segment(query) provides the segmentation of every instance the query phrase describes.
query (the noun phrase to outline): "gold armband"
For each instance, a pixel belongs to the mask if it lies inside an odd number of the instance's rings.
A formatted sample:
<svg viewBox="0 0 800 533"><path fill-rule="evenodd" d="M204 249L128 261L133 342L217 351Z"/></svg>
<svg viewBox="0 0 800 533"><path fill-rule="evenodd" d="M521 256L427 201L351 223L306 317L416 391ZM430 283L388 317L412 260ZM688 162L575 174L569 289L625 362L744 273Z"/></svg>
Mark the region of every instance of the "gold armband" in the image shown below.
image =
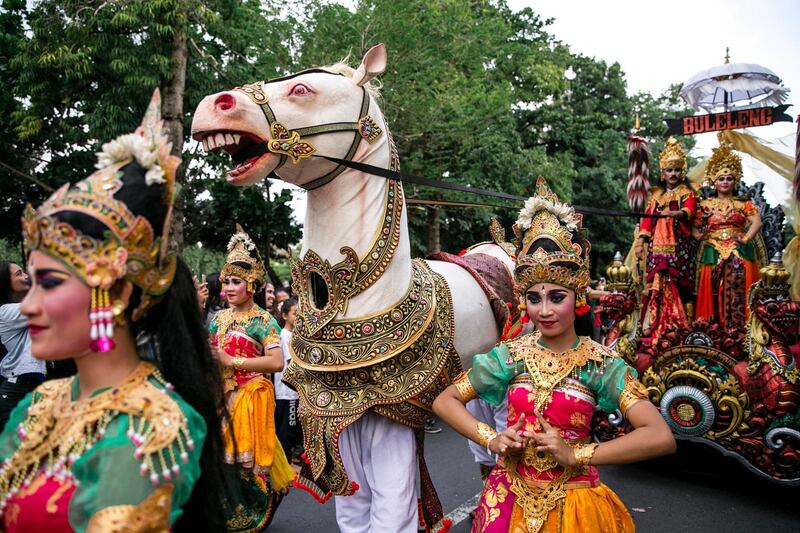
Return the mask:
<svg viewBox="0 0 800 533"><path fill-rule="evenodd" d="M477 425L477 431L479 438L479 444L484 448L488 449L489 443L499 434L487 424L480 421Z"/></svg>
<svg viewBox="0 0 800 533"><path fill-rule="evenodd" d="M457 390L461 400L465 404L471 400L477 398L477 394L472 385L468 376L471 369L456 377L453 383Z"/></svg>
<svg viewBox="0 0 800 533"><path fill-rule="evenodd" d="M246 359L245 357L237 356L232 359L233 368L241 370Z"/></svg>
<svg viewBox="0 0 800 533"><path fill-rule="evenodd" d="M600 445L597 443L592 443L588 444L582 445L574 449L574 453L576 461L576 466L581 468L585 467L589 465L590 461L594 454L596 449Z"/></svg>
<svg viewBox="0 0 800 533"><path fill-rule="evenodd" d="M632 405L640 401L649 401L648 393L646 387L637 379L633 375L631 370L627 370L624 379L623 389L620 393L618 400L619 409L624 417Z"/></svg>

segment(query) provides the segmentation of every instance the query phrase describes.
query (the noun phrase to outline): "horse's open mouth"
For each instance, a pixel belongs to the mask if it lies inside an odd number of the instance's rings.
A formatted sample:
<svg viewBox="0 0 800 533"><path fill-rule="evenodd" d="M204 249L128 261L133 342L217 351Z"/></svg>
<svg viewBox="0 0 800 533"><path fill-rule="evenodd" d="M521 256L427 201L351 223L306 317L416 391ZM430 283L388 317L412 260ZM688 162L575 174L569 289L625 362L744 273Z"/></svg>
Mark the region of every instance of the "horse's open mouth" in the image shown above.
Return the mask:
<svg viewBox="0 0 800 533"><path fill-rule="evenodd" d="M249 133L227 131L223 132L218 131L199 135L194 138L202 142L204 149L208 152L217 152L224 151L230 155L234 168L229 172L229 176L236 177L248 171L263 157L270 156L264 141Z"/></svg>

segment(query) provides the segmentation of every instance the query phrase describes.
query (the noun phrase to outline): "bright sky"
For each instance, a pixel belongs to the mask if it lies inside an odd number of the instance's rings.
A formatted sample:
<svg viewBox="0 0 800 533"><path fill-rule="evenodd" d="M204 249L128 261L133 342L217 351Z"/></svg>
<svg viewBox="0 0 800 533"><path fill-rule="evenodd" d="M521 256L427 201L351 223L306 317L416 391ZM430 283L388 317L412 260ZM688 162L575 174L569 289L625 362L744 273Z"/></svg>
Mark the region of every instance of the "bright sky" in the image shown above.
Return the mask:
<svg viewBox="0 0 800 533"><path fill-rule="evenodd" d="M758 3L746 0L674 0L663 2L612 0L601 2L594 0L508 0L513 10L531 7L542 17L555 19L548 31L576 52L610 62L617 62L622 66L630 93L646 91L658 96L672 83L683 83L698 72L723 63L726 47L730 48L730 63L757 63L770 69L782 78L785 86L800 92L800 62L796 59L800 46L800 3L795 0L762 0ZM781 123L765 128L755 128L752 132L768 139L774 139L797 131L793 123ZM789 115L797 116L800 106L788 109ZM710 146L716 146L714 133L700 136L712 139ZM795 99L796 93L789 95L788 103ZM701 141L699 151L708 143Z"/></svg>
<svg viewBox="0 0 800 533"><path fill-rule="evenodd" d="M800 98L800 61L796 58L800 48L800 2L795 0L674 0L657 2L625 0L508 0L513 10L531 7L542 17L555 19L548 31L576 52L622 66L630 93L645 91L659 95L672 83L683 83L698 72L723 63L726 47L730 48L731 63L755 63L767 67L783 79L784 85L795 90L789 96L787 104ZM797 125L787 122L748 130L764 139L772 140L794 134ZM717 144L716 134L699 134L694 156L708 156ZM301 221L305 206L305 194L296 194L293 204ZM745 161L745 175L766 172L758 164ZM793 117L800 113L800 103L787 111Z"/></svg>

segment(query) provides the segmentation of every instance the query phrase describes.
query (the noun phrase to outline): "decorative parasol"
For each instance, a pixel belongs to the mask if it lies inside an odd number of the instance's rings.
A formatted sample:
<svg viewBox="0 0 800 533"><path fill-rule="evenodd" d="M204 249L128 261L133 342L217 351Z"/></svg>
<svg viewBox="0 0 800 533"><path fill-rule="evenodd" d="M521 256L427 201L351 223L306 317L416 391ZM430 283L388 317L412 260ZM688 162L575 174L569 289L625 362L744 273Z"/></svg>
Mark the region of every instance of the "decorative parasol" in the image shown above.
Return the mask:
<svg viewBox="0 0 800 533"><path fill-rule="evenodd" d="M761 65L748 63L729 63L728 49L726 49L725 64L713 67L699 72L683 85L680 95L689 105L696 109L701 108L709 112L722 108L727 111L729 106L744 102L746 107L764 107L778 105L784 102L790 90L782 85L782 80L771 70Z"/></svg>

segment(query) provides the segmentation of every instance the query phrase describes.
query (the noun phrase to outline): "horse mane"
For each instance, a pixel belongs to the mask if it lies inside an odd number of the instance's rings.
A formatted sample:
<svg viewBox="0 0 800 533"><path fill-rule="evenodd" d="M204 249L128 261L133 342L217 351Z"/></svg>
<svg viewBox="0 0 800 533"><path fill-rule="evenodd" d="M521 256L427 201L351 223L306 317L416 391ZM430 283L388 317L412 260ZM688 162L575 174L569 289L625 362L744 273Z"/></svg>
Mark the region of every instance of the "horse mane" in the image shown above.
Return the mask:
<svg viewBox="0 0 800 533"><path fill-rule="evenodd" d="M341 74L352 79L354 77L356 70L348 65L349 56L333 64L322 67L323 69L336 74ZM382 83L376 78L374 78L364 85L371 97L378 102L381 100L381 93Z"/></svg>

